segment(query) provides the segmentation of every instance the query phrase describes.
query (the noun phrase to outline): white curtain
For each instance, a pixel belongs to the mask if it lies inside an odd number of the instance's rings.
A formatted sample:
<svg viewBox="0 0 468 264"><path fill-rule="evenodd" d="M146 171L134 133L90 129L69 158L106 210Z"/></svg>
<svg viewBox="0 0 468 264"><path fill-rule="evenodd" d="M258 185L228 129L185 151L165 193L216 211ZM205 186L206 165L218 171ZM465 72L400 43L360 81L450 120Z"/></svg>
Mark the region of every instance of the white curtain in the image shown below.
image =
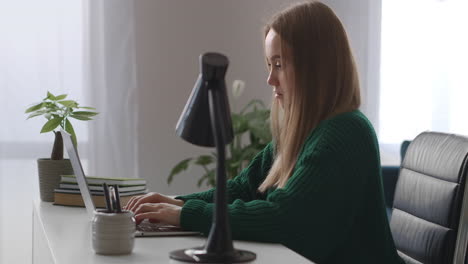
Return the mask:
<svg viewBox="0 0 468 264"><path fill-rule="evenodd" d="M382 5L382 31L381 78L379 134L384 150L396 153L400 143L406 139L412 139L421 132L428 130L447 132L468 135L468 129L466 101L468 97L468 81L466 74L468 67L468 36L467 32L468 24L468 0L383 0Z"/></svg>
<svg viewBox="0 0 468 264"><path fill-rule="evenodd" d="M89 84L86 93L93 105L97 106L100 113L95 122L90 125L89 174L105 177L138 177L137 134L137 91L135 67L134 22L133 1L123 0L88 0L86 11L89 17L88 32L84 35L89 38L86 49L88 65L86 72L87 79Z"/></svg>
<svg viewBox="0 0 468 264"><path fill-rule="evenodd" d="M46 96L47 91L57 94L67 93L72 98L84 104L90 103L84 96L82 73L83 65L82 54L82 1L69 1L54 0L38 1L14 0L16 1L0 1L0 104L3 108L0 112L0 209L0 263L31 263L31 227L32 199L38 197L36 159L50 157L53 139L53 133L39 134L45 119L40 117L26 121L25 109L33 103L37 103ZM86 123L74 122L80 145L85 151L88 137Z"/></svg>
<svg viewBox="0 0 468 264"><path fill-rule="evenodd" d="M121 0L98 1L94 0L17 0L0 2L0 104L2 108L0 114L0 209L2 213L0 217L0 263L31 263L31 225L32 199L39 199L36 158L49 158L53 142L53 133L39 134L45 119L41 116L26 121L25 109L44 98L48 90L55 94L67 94L84 106L95 106L100 114L92 121L87 122L72 120L77 135L80 154L86 173L101 176L130 177L137 176L135 76L133 37L133 2Z"/></svg>

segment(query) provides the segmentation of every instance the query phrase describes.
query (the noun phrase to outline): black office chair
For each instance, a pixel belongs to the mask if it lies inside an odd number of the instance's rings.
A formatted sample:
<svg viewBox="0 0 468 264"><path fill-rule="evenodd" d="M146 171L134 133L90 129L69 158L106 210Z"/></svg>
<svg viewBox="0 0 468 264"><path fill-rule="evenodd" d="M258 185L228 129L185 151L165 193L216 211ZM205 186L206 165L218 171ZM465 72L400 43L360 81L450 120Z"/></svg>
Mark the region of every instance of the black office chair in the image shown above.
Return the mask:
<svg viewBox="0 0 468 264"><path fill-rule="evenodd" d="M397 166L393 165L382 165L382 177L384 190L384 194L388 218L390 219L392 210L394 197L395 189L399 174L400 169L400 165ZM403 161L407 150L409 145L412 141L406 140L401 143L400 150L400 155L401 161Z"/></svg>
<svg viewBox="0 0 468 264"><path fill-rule="evenodd" d="M431 132L424 132L415 138L409 146L402 164L394 196L392 214L390 225L393 237L400 256L409 264L464 264L467 246L468 195L464 195L468 164L468 138L456 135Z"/></svg>

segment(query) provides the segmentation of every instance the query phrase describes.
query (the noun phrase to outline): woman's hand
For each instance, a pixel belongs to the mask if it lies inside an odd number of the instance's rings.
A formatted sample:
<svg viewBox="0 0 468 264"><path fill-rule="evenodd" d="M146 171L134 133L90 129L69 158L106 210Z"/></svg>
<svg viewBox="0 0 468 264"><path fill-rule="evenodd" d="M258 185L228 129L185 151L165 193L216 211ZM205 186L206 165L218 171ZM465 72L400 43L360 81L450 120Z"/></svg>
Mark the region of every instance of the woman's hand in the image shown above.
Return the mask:
<svg viewBox="0 0 468 264"><path fill-rule="evenodd" d="M163 203L175 205L181 207L184 205L184 201L171 198L167 196L157 193L148 193L148 194L132 197L127 204L123 209L133 211L136 215L136 210L142 205L148 203L156 203L154 204Z"/></svg>
<svg viewBox="0 0 468 264"><path fill-rule="evenodd" d="M151 222L155 223L159 223L159 222L176 226L180 226L180 215L182 207L177 205L165 203L144 203L139 206L134 212L135 214L136 224L138 224L145 219L147 219Z"/></svg>

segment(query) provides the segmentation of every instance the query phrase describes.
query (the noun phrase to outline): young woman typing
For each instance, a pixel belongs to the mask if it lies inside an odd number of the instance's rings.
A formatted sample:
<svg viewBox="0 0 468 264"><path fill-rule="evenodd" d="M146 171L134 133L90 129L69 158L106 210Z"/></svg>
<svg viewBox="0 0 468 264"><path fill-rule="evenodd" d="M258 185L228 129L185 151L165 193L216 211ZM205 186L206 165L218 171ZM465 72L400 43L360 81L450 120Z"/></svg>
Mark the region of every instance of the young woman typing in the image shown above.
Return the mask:
<svg viewBox="0 0 468 264"><path fill-rule="evenodd" d="M228 197L228 209L233 239L239 239L280 243L315 262L322 263L354 263L367 264L404 263L397 254L386 215L380 172L380 162L377 138L370 122L358 109L360 105L360 92L357 70L344 28L339 20L330 8L318 1L308 1L290 7L274 16L264 31L265 57L269 72L267 82L272 88L273 95L271 117L273 141L254 158L246 169L227 183ZM126 208L135 212L137 222L147 219L181 226L185 229L208 233L212 222L213 199L214 189L208 191L172 198L157 193L153 193L133 198Z"/></svg>

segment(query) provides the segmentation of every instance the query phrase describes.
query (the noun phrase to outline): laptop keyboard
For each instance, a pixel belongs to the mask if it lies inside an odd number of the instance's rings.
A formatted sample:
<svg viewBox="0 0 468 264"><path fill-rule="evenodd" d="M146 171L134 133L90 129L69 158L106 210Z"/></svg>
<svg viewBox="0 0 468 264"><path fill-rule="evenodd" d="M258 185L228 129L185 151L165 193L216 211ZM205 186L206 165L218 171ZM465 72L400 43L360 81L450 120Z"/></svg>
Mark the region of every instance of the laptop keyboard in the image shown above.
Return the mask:
<svg viewBox="0 0 468 264"><path fill-rule="evenodd" d="M160 223L152 223L146 220L145 220L140 223L140 224L136 226L137 231L150 232L161 232L176 231L180 231L183 230L179 227L174 226Z"/></svg>

